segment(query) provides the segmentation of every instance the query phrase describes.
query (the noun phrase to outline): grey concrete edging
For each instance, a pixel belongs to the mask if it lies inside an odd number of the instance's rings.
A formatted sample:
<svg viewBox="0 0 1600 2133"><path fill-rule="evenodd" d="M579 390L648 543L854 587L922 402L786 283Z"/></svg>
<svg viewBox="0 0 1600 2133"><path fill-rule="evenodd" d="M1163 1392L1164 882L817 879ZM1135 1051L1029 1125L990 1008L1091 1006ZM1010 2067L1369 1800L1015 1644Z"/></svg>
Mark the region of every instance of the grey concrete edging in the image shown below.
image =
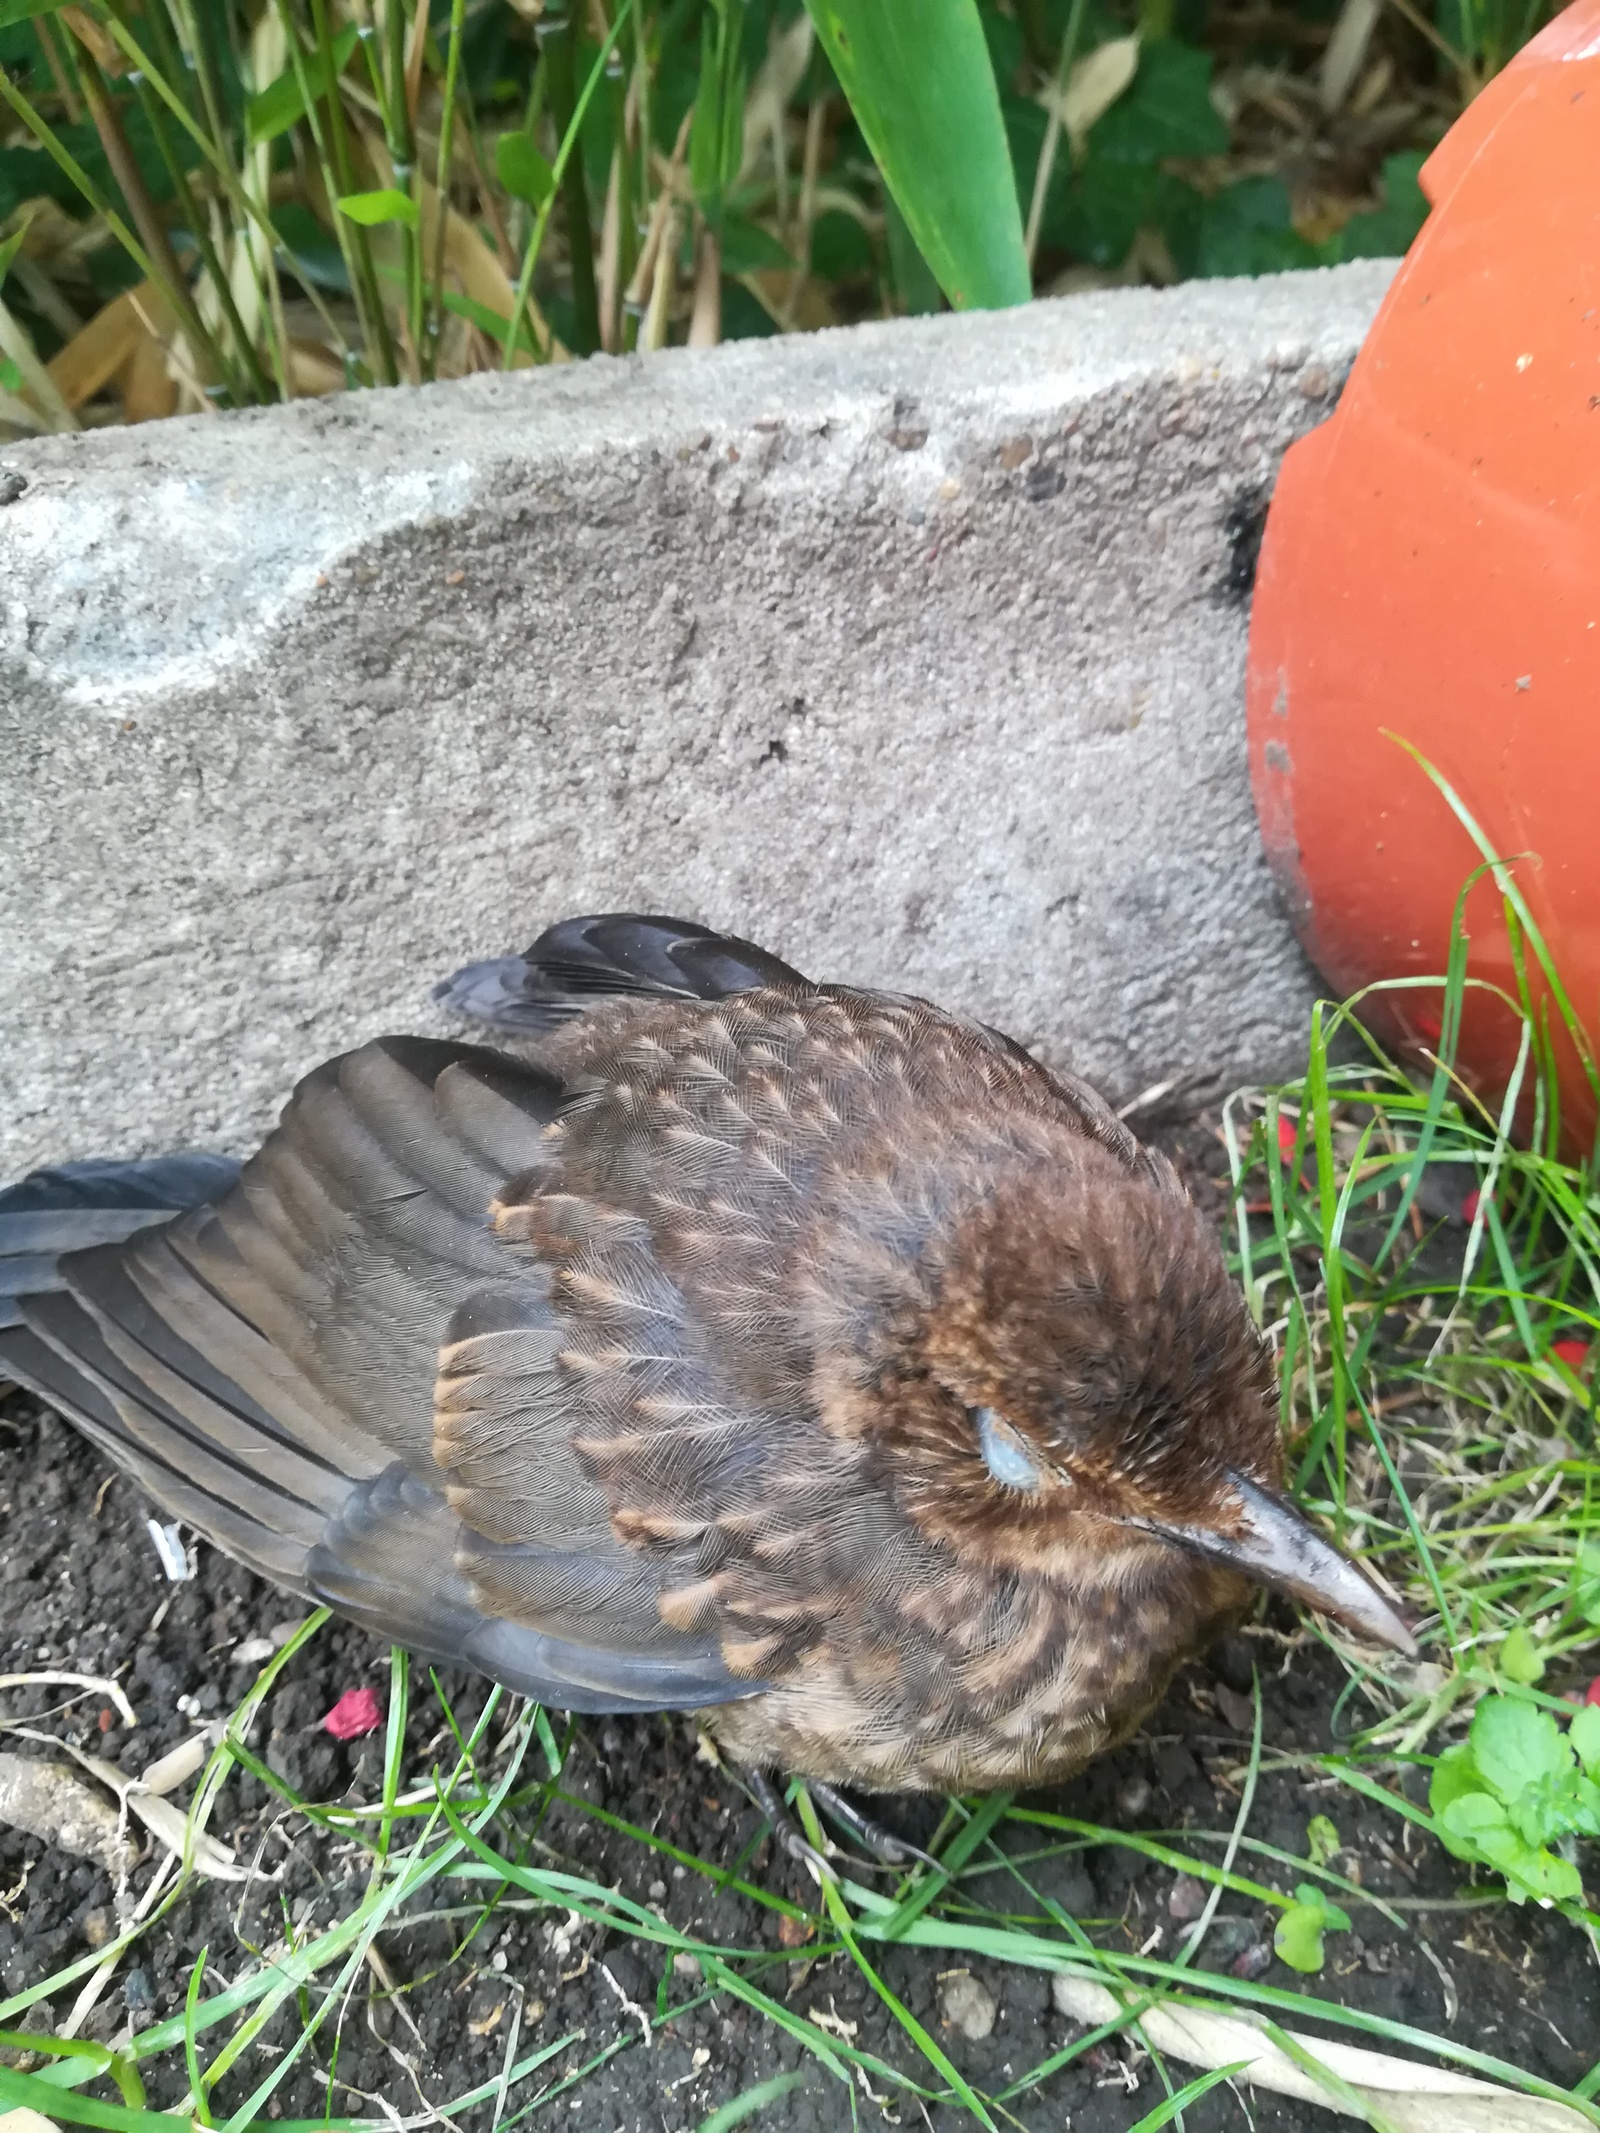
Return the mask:
<svg viewBox="0 0 1600 2133"><path fill-rule="evenodd" d="M50 440L0 451L29 484L0 520L0 1177L43 1159L251 1142L308 1065L383 1028L441 1029L427 987L461 960L523 945L549 918L579 909L656 907L749 933L818 976L923 992L999 1023L1123 1097L1168 1078L1199 1094L1294 1066L1312 984L1266 878L1247 789L1242 691L1251 538L1283 448L1326 413L1394 268L1378 261L1328 272L1072 297L1010 313L908 322Z"/></svg>

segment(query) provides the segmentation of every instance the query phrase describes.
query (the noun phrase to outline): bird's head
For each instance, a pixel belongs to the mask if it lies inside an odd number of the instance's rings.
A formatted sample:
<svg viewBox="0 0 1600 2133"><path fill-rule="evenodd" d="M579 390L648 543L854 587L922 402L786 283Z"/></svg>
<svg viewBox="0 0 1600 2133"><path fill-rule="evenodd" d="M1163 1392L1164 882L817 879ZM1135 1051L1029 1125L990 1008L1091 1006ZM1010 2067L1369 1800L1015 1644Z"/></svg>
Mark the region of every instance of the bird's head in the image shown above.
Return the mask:
<svg viewBox="0 0 1600 2133"><path fill-rule="evenodd" d="M970 1561L1071 1582L1150 1584L1178 1558L1197 1559L1282 1591L1405 1653L1416 1649L1407 1625L1372 1583L1285 1501L1273 1362L1208 1225L1160 1162L1138 1171L1085 1137L1041 1132L1023 1146L886 1166L855 1192L847 1275L854 1303L818 1385L824 1421L839 1434L865 1439L878 1471L920 1529Z"/></svg>

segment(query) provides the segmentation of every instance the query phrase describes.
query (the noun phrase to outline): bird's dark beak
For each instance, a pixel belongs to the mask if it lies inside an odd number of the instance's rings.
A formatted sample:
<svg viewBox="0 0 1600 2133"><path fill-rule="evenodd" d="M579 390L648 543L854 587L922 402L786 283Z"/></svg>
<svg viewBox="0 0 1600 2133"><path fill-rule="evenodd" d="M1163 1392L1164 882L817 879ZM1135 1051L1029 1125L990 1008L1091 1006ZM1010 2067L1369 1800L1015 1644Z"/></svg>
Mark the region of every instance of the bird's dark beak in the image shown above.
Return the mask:
<svg viewBox="0 0 1600 2133"><path fill-rule="evenodd" d="M1417 1653L1416 1641L1402 1617L1359 1568L1330 1544L1292 1507L1237 1473L1228 1476L1243 1514L1235 1532L1227 1533L1204 1526L1143 1522L1148 1529L1198 1554L1221 1563L1351 1625L1371 1639L1411 1657Z"/></svg>

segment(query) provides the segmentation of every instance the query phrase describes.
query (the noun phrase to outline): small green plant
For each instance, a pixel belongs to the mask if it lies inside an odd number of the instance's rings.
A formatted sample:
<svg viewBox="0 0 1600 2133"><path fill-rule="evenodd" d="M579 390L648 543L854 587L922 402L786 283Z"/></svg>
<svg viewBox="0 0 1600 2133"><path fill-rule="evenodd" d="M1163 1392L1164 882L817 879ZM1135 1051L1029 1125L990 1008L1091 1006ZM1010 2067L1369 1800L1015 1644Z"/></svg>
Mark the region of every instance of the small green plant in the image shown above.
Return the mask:
<svg viewBox="0 0 1600 2133"><path fill-rule="evenodd" d="M1311 1818L1307 1826L1308 1856L1314 1866L1326 1866L1332 1863L1341 1847L1338 1829L1328 1816L1319 1815Z"/></svg>
<svg viewBox="0 0 1600 2133"><path fill-rule="evenodd" d="M1307 1975L1320 1971L1324 1960L1324 1935L1331 1930L1349 1930L1352 1921L1344 1910L1329 1902L1322 1888L1317 1883L1303 1882L1296 1885L1294 1901L1283 1911L1274 1929L1274 1950L1286 1965Z"/></svg>
<svg viewBox="0 0 1600 2133"><path fill-rule="evenodd" d="M1435 1766L1428 1798L1439 1837L1455 1857L1502 1872L1511 1900L1578 1901L1583 1894L1578 1866L1554 1847L1575 1836L1600 1836L1600 1708L1585 1705L1576 1711L1565 1734L1552 1713L1518 1697L1494 1694L1478 1703L1467 1740L1448 1749Z"/></svg>
<svg viewBox="0 0 1600 2133"><path fill-rule="evenodd" d="M1519 1622L1509 1632L1501 1649L1500 1670L1508 1680L1523 1686L1534 1686L1541 1680L1545 1671L1545 1661L1527 1627Z"/></svg>

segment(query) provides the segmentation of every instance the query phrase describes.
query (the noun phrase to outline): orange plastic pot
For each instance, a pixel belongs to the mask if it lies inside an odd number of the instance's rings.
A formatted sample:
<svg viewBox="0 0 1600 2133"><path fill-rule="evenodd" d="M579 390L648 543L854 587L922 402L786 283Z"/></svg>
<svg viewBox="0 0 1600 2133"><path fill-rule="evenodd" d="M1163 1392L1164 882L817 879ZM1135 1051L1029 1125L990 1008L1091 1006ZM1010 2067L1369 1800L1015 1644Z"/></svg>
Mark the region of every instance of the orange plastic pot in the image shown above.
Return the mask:
<svg viewBox="0 0 1600 2133"><path fill-rule="evenodd" d="M1469 108L1421 172L1433 212L1390 290L1332 418L1288 453L1267 522L1253 607L1249 670L1251 772L1266 850L1308 952L1335 992L1444 971L1454 900L1482 855L1432 783L1389 735L1403 736L1448 780L1515 875L1592 1042L1600 1008L1600 0L1582 0L1550 24ZM1520 1028L1516 1016L1473 993L1464 1020L1460 1063L1486 1094L1507 1085ZM1485 881L1467 902L1472 975L1517 990L1499 892ZM1439 1038L1439 992L1417 989L1374 997L1368 1019L1400 1045L1427 1049ZM1568 1140L1588 1142L1596 1106L1576 1048L1557 1041Z"/></svg>

